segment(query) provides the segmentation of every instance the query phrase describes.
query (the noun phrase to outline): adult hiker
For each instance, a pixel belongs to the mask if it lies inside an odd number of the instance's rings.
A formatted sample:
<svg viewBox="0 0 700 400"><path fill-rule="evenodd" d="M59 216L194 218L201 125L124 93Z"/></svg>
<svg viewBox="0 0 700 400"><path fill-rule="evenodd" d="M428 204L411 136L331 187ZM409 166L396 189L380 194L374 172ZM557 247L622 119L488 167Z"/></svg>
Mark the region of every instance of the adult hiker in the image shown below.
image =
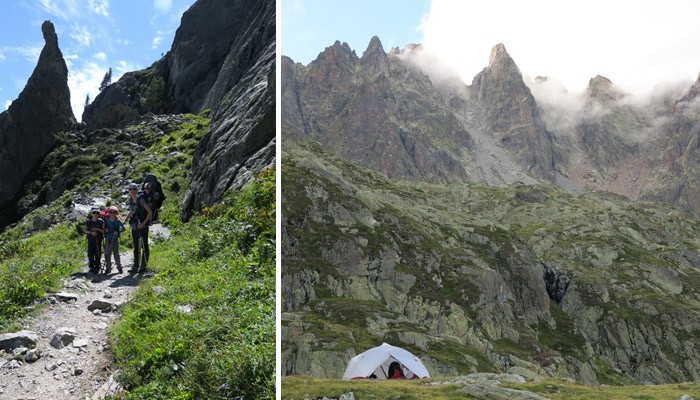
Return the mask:
<svg viewBox="0 0 700 400"><path fill-rule="evenodd" d="M120 258L119 247L119 241L120 233L126 230L119 214L119 209L115 205L108 208L109 217L105 222L106 235L105 250L105 273L107 274L111 273L111 263L112 259L111 254L113 254L115 263L119 274L123 272Z"/></svg>
<svg viewBox="0 0 700 400"><path fill-rule="evenodd" d="M89 273L99 273L100 267L101 250L104 231L104 222L100 217L100 209L96 207L93 207L89 218L85 222L83 230L87 238L87 249L89 264Z"/></svg>
<svg viewBox="0 0 700 400"><path fill-rule="evenodd" d="M149 223L152 218L152 210L148 205L141 191L138 191L138 187L134 182L128 185L128 191L129 197L128 202L129 212L127 216L131 229L134 252L134 263L129 273L138 273L140 268L145 271L149 257L148 237L149 227Z"/></svg>

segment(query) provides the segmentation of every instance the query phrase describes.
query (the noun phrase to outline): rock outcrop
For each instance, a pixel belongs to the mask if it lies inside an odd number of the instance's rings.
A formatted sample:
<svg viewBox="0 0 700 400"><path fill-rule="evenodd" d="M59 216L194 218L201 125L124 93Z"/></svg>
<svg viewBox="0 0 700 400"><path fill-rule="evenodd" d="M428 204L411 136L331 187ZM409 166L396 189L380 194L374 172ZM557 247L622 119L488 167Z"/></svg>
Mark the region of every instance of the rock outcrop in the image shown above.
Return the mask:
<svg viewBox="0 0 700 400"><path fill-rule="evenodd" d="M36 66L24 89L6 111L0 114L0 174L2 178L0 185L0 209L4 210L0 216L0 227L17 218L13 207L6 206L19 195L27 177L56 143L56 134L67 131L76 123L70 104L70 93L67 81L68 70L58 45L58 40L53 24L48 20L41 25L45 43Z"/></svg>
<svg viewBox="0 0 700 400"><path fill-rule="evenodd" d="M193 161L193 177L183 203L183 212L186 217L203 206L209 206L219 200L227 190L241 188L263 169L274 165L275 155L276 118L275 105L275 55L276 13L274 0L248 0L235 2L223 1L228 7L210 5L209 12L217 14L230 14L221 21L236 21L240 23L224 56L221 67L205 99L199 107L211 107L212 129L199 143ZM196 59L196 65L200 64L202 60ZM208 20L201 25L212 23Z"/></svg>
<svg viewBox="0 0 700 400"><path fill-rule="evenodd" d="M193 178L183 203L183 216L187 219L192 212L219 200L226 190L240 188L262 169L274 165L275 143L275 1L237 0L199 0L184 13L170 51L147 70L128 73L97 96L92 104L85 108L83 119L89 129L124 126L149 112L160 113L198 113L209 109L212 122L210 133L201 141L193 161Z"/></svg>

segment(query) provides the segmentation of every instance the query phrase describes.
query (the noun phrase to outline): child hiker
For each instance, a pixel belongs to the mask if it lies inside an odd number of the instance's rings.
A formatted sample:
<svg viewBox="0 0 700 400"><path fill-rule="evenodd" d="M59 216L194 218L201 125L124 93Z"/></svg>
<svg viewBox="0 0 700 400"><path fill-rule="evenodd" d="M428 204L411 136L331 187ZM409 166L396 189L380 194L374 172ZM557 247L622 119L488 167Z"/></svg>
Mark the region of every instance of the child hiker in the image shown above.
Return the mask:
<svg viewBox="0 0 700 400"><path fill-rule="evenodd" d="M89 273L99 273L100 267L100 252L102 245L102 240L104 232L104 222L100 217L100 209L94 206L91 210L90 218L87 219L84 225L83 230L86 235L88 248L87 249L89 264Z"/></svg>
<svg viewBox="0 0 700 400"><path fill-rule="evenodd" d="M115 206L111 206L109 209L109 217L105 222L106 233L105 252L105 256L106 274L111 273L111 255L114 254L114 260L117 267L118 273L122 273L123 271L120 258L119 249L119 241L120 233L126 230L119 214L119 209Z"/></svg>

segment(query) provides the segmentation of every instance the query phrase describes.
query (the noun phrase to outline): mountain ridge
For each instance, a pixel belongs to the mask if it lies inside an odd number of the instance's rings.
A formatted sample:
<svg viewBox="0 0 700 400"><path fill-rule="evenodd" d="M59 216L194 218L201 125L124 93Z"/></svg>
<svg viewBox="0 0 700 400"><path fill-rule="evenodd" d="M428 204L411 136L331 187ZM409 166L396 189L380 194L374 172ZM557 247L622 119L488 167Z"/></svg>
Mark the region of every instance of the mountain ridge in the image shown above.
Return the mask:
<svg viewBox="0 0 700 400"><path fill-rule="evenodd" d="M585 93L577 98L578 108L573 111L555 102L543 102L535 97L546 78L527 84L502 43L494 46L488 60L488 65L467 85L430 71L439 67L424 64L422 46L416 45L384 52L380 39L374 36L360 59L346 43L337 41L306 66L283 56L282 100L284 109L283 122L299 132L328 144L333 151L393 177L409 176L415 179L443 182L457 181L502 184L517 181L533 183L532 178L554 183L572 190L607 190L633 199L664 199L696 212L700 211L700 205L690 199L693 192L684 182L698 179L697 172L659 159L658 154L675 147L666 131L685 137L698 133L698 127L688 122L679 122L687 111L699 107L690 100L696 95L697 82L676 99L667 94L650 105L631 98L608 79L599 75L591 78ZM391 132L394 125L400 126L406 138L420 137L420 161L403 146L392 146L380 153L368 151L371 147L386 140L377 133L386 129ZM356 110L348 107L364 95L363 103L374 103L364 127L353 127L357 135L352 149L343 140L329 139L356 122ZM429 108L445 111L431 126L441 127L437 133L410 121ZM387 100L394 103L407 94L406 89L423 92L425 104L411 110L413 99L402 101L405 107L389 110ZM372 95L368 90L381 82L383 86ZM670 163L672 180L665 172ZM484 153L493 154L492 161L484 157ZM333 86L322 86L324 82L334 82ZM453 115L458 122L447 122ZM427 169L424 165L441 166Z"/></svg>

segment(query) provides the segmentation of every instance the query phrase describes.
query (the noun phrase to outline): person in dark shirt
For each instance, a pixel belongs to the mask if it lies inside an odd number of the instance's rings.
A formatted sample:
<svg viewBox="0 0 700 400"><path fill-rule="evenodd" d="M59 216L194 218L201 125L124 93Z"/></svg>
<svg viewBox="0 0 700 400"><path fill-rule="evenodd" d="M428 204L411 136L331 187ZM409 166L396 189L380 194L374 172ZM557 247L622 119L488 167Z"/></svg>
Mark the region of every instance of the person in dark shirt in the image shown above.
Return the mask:
<svg viewBox="0 0 700 400"><path fill-rule="evenodd" d="M87 249L89 264L89 272L94 273L99 273L100 267L101 251L104 232L104 222L100 217L100 209L96 207L92 207L90 216L85 222L83 231L86 235L87 241Z"/></svg>
<svg viewBox="0 0 700 400"><path fill-rule="evenodd" d="M127 216L131 229L134 251L134 263L129 273L137 273L140 269L145 271L150 254L149 251L148 240L149 224L152 220L153 214L145 199L143 192L139 192L136 184L133 183L128 186L128 192L129 196L128 203L129 212Z"/></svg>

